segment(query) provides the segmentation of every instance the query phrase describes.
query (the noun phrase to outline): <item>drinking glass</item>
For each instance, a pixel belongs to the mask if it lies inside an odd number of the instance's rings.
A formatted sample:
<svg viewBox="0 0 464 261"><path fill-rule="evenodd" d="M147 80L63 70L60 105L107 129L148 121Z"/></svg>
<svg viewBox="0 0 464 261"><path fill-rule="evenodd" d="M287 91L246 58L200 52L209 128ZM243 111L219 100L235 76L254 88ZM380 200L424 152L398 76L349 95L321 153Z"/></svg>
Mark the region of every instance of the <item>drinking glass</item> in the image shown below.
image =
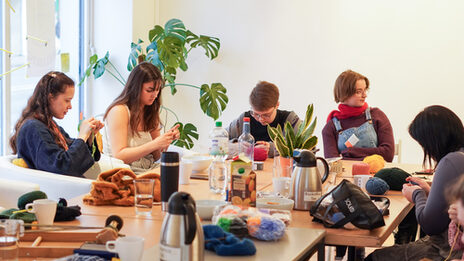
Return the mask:
<svg viewBox="0 0 464 261"><path fill-rule="evenodd" d="M21 220L0 219L0 260L18 260L18 242L19 238L23 233L24 229L23 224L25 223Z"/></svg>
<svg viewBox="0 0 464 261"><path fill-rule="evenodd" d="M154 179L137 179L132 182L134 182L135 198L135 207L136 215L151 215L152 210L153 198L154 183Z"/></svg>

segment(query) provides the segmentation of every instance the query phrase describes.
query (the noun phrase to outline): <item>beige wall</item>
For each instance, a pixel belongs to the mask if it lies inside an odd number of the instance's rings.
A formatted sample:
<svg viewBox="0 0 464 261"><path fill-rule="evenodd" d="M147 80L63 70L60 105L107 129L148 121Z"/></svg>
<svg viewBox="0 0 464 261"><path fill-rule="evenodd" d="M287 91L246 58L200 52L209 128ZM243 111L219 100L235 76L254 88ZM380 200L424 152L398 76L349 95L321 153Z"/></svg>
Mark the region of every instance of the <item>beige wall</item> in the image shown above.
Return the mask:
<svg viewBox="0 0 464 261"><path fill-rule="evenodd" d="M147 21L158 20L162 25L171 18L179 18L195 33L219 37L221 41L220 57L211 62L203 55L202 51L192 52L187 62L190 69L185 73L179 73L177 81L199 85L203 83L222 82L228 89L229 105L221 119L226 125L243 111L248 109L248 93L258 80L272 81L281 89L281 108L294 110L303 117L307 103L314 103L318 122L316 134L321 139L318 147L322 147L321 132L328 114L336 105L333 100L332 90L334 82L339 73L346 69L352 69L367 76L371 83L371 91L367 101L370 105L381 108L391 120L396 138L403 141L403 162L418 163L422 160L422 150L407 134L408 125L416 114L427 105L442 104L452 109L462 118L464 114L462 103L464 92L461 83L464 53L464 15L464 1L402 1L398 0L386 1L316 1L244 0L228 1L206 0L162 0L149 7L156 9L153 16L147 14ZM203 115L197 101L199 94L191 89L179 86L179 93L174 97L165 94L165 104L176 111L183 121L189 121L197 125L202 136L196 149L203 151L207 145L207 134L213 125L213 120ZM125 64L130 47L125 47L127 52L115 53ZM146 20L134 16L133 23L138 24ZM148 30L144 29L139 31L146 40ZM138 34L134 28L132 39ZM101 102L95 106L102 106Z"/></svg>

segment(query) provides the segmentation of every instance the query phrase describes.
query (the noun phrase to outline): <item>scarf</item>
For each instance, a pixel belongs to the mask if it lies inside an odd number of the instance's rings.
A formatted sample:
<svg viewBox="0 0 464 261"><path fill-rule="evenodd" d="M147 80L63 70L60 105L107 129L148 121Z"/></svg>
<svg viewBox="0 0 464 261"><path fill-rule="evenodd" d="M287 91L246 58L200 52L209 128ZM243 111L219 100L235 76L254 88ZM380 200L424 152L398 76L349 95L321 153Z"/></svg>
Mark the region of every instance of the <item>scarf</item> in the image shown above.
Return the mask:
<svg viewBox="0 0 464 261"><path fill-rule="evenodd" d="M333 110L329 115L327 119L327 122L331 121L333 117L335 117L340 120L341 119L345 119L361 115L368 107L368 104L365 102L363 106L359 107L352 107L345 104L339 104L338 109L340 110Z"/></svg>

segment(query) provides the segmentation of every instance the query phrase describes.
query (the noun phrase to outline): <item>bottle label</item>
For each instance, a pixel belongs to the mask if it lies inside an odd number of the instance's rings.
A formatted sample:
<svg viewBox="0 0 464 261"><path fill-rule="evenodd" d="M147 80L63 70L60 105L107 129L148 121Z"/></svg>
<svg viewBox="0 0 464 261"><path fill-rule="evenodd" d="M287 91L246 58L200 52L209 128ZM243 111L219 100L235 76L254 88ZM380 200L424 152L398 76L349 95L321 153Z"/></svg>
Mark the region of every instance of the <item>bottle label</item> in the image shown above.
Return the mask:
<svg viewBox="0 0 464 261"><path fill-rule="evenodd" d="M216 156L217 155L227 155L228 151L228 139L226 138L214 138L211 140L211 144L210 155Z"/></svg>
<svg viewBox="0 0 464 261"><path fill-rule="evenodd" d="M160 245L160 260L165 261L169 261L174 260L172 261L178 260L180 261L181 259L181 250L180 248L176 248L161 244Z"/></svg>
<svg viewBox="0 0 464 261"><path fill-rule="evenodd" d="M304 194L304 201L316 201L322 196L322 192L309 192L305 191Z"/></svg>

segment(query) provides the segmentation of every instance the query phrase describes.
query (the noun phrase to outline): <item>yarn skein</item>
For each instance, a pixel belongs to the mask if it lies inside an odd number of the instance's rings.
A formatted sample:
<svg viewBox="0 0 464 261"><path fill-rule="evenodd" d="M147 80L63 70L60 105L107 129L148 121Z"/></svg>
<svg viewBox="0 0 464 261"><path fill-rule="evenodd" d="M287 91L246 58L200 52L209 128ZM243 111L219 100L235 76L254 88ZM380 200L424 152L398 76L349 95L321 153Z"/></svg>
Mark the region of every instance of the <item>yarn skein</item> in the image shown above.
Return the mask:
<svg viewBox="0 0 464 261"><path fill-rule="evenodd" d="M406 178L412 175L399 168L394 167L392 168L386 168L382 169L375 174L374 177L376 177L380 178L386 182L389 186L391 190L401 191L402 190L403 184L407 182Z"/></svg>
<svg viewBox="0 0 464 261"><path fill-rule="evenodd" d="M390 188L388 184L383 180L377 177L370 178L367 182L365 187L367 192L374 195L382 195L386 193Z"/></svg>

